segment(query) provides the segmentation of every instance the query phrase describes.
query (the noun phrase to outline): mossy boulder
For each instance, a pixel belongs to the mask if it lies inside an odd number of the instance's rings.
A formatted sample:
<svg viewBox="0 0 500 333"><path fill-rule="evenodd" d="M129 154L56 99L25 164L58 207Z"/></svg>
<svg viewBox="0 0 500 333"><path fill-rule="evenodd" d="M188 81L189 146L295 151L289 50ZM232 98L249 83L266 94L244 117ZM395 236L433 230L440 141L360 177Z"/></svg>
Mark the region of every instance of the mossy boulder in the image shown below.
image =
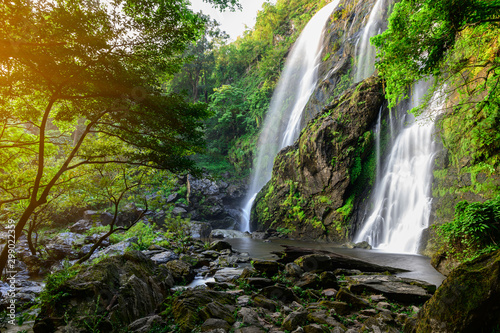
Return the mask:
<svg viewBox="0 0 500 333"><path fill-rule="evenodd" d="M500 328L500 250L480 257L470 262L461 265L453 270L434 295L423 307L419 313L414 327L409 327L404 331L413 332L459 332L463 333L482 332L494 332Z"/></svg>
<svg viewBox="0 0 500 333"><path fill-rule="evenodd" d="M196 274L192 266L188 263L181 260L173 260L168 262L164 265L172 274L175 282L181 284L186 284L192 282Z"/></svg>
<svg viewBox="0 0 500 333"><path fill-rule="evenodd" d="M256 259L252 261L252 265L257 271L266 275L267 277L271 277L275 275L280 271L284 269L284 265L273 260L266 260Z"/></svg>
<svg viewBox="0 0 500 333"><path fill-rule="evenodd" d="M172 307L172 311L176 324L178 324L181 332L190 332L198 325L203 323L210 318L214 318L214 314L220 314L218 319L234 321L229 318L231 308L230 307L235 305L235 300L233 296L227 293L209 290L200 290L194 289L185 291L173 301Z"/></svg>
<svg viewBox="0 0 500 333"><path fill-rule="evenodd" d="M103 332L111 332L114 325L126 326L136 320L154 312L157 306L160 305L172 286L172 279L170 273L164 268L159 268L141 252L135 251L127 251L123 255L106 258L94 265L86 268L73 278L65 282L51 293L60 297L42 304L40 313L37 318L33 329L35 333L45 333L54 332L59 326L66 326L69 320L69 327L86 327L85 323L95 323L97 329Z"/></svg>
<svg viewBox="0 0 500 333"><path fill-rule="evenodd" d="M373 153L374 137L372 130L384 101L381 81L376 77L372 77L350 89L341 97L333 102L307 124L295 144L284 149L275 158L271 180L257 195L251 214L252 230L263 230L271 228L279 228L292 237L298 239L333 241L345 241L347 236L347 225L357 200L356 195L369 186L370 181L364 176L375 175L375 159Z"/></svg>

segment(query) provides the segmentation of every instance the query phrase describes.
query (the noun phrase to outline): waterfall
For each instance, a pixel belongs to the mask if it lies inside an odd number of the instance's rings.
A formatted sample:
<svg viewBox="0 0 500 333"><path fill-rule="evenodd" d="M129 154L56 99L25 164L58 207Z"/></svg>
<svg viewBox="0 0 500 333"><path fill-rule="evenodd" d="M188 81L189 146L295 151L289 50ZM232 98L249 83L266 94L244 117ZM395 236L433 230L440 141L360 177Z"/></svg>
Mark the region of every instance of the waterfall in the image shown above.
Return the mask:
<svg viewBox="0 0 500 333"><path fill-rule="evenodd" d="M363 29L362 37L356 46L356 54L358 59L356 72L354 82L359 82L373 74L375 69L374 66L375 62L376 50L370 43L370 38L382 32L386 27L385 8L386 10L386 0L377 0L371 11L367 24Z"/></svg>
<svg viewBox="0 0 500 333"><path fill-rule="evenodd" d="M250 215L252 204L261 188L269 181L271 177L274 158L281 149L293 143L297 138L300 132L300 124L302 112L315 88L317 81L317 75L322 49L324 33L323 32L325 24L333 11L337 6L340 0L335 0L322 8L308 23L295 43L287 60L282 74L273 95L268 113L258 142L257 155L251 177L250 187L245 201L241 226L241 231L250 231Z"/></svg>
<svg viewBox="0 0 500 333"><path fill-rule="evenodd" d="M378 183L380 179L380 175L381 155L381 147L380 149L381 141L381 117L383 109L383 107L381 107L379 111L378 117L375 129L375 134L376 154L376 183Z"/></svg>
<svg viewBox="0 0 500 333"><path fill-rule="evenodd" d="M441 101L438 93L433 97L434 101L423 114L416 119L409 115L410 119L405 120L411 124L403 128L396 138L387 159L382 177L375 186L371 200L373 208L366 219L362 228L355 238L354 242L367 241L375 248L392 252L405 253L417 253L422 233L428 226L431 209L431 201L430 194L432 179L433 158L435 154L435 144L433 139L434 123L429 118L430 113L441 108ZM428 85L420 81L412 89L410 108L418 106L428 89Z"/></svg>

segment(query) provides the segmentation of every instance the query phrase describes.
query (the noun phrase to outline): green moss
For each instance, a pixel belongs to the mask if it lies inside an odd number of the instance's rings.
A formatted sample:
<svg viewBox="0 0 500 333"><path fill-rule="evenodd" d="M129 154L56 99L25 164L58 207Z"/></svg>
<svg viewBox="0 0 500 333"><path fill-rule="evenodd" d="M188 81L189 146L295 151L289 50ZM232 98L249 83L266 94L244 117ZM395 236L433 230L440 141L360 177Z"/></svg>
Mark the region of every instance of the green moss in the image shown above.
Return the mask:
<svg viewBox="0 0 500 333"><path fill-rule="evenodd" d="M352 212L354 204L354 200L355 196L353 195L351 195L346 201L344 205L336 210L336 212L340 214L342 217L344 222L345 221L350 217L350 216Z"/></svg>

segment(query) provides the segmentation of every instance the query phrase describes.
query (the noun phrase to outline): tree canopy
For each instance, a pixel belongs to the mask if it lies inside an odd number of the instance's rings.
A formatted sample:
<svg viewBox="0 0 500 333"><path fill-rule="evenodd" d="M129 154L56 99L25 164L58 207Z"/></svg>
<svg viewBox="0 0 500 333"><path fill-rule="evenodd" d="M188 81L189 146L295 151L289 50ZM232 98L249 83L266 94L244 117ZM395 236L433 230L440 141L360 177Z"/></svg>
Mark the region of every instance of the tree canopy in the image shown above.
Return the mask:
<svg viewBox="0 0 500 333"><path fill-rule="evenodd" d="M370 39L378 49L378 61L376 66L386 83L386 95L392 107L405 97L411 85L418 80L433 78L434 84L432 91L441 90L448 96L453 107L448 109L440 124L443 129L442 137L445 145L451 153L455 164L466 163L468 167L475 165L480 167L472 173L491 170L499 165L500 137L498 130L500 123L500 41L498 33L500 25L500 0L402 0L394 5L394 9L389 19L388 29L383 33ZM418 114L425 104L413 111ZM432 98L429 94L427 101Z"/></svg>
<svg viewBox="0 0 500 333"><path fill-rule="evenodd" d="M191 11L186 0L116 0L104 3L97 0L45 0L33 1L14 0L0 3L0 135L0 205L19 205L21 213L16 228L16 241L35 209L47 202L54 188L84 175L84 166L99 165L114 163L146 166L174 170L196 170L190 155L202 151L204 143L202 119L209 115L205 105L188 103L182 96L167 93L162 87L160 78L177 72L182 64L182 53L188 45L199 37L204 28L205 20ZM221 8L235 5L237 0L215 0L208 1ZM7 252L5 246L0 259L0 272L5 267Z"/></svg>

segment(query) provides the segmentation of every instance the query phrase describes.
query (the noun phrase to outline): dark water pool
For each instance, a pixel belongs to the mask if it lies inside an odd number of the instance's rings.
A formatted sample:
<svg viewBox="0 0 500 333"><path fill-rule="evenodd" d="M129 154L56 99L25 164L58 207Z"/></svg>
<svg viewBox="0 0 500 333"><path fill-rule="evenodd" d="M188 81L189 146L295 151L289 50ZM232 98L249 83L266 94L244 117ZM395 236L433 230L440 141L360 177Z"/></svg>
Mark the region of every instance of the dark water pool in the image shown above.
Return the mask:
<svg viewBox="0 0 500 333"><path fill-rule="evenodd" d="M274 259L278 258L270 253L273 251L280 251L283 245L288 245L325 250L346 255L381 265L394 267L409 270L409 272L397 274L397 276L411 278L425 281L433 284L439 286L445 278L445 277L433 268L430 264L430 259L424 256L411 254L404 254L390 253L377 250L350 249L339 247L338 245L321 243L287 240L273 240L269 242L247 238L235 238L233 239L225 239L231 244L235 250L242 252L248 252L252 258L267 259Z"/></svg>

